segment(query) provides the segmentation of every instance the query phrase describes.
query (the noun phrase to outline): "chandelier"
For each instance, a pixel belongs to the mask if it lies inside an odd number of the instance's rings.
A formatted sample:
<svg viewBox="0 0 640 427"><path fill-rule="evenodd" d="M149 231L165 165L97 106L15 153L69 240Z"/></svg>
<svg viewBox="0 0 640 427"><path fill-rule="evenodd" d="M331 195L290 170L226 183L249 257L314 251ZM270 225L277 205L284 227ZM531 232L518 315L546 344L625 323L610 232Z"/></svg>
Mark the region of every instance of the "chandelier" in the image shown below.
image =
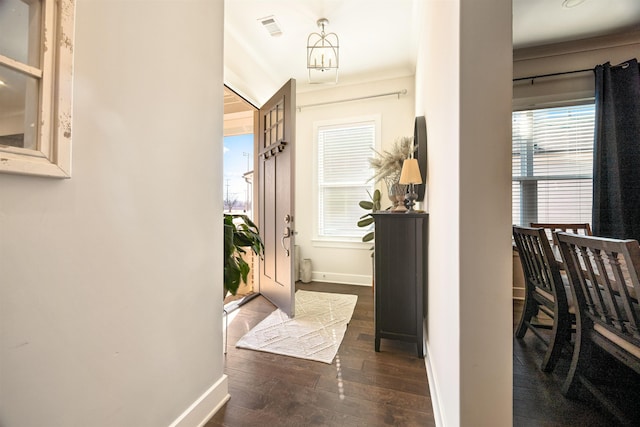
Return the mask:
<svg viewBox="0 0 640 427"><path fill-rule="evenodd" d="M325 33L325 27L329 22L326 18L322 18L316 21L321 33L314 32L309 34L307 42L307 66L309 79L309 83L315 84L322 83L337 83L338 77L339 55L339 43L338 36L334 33Z"/></svg>

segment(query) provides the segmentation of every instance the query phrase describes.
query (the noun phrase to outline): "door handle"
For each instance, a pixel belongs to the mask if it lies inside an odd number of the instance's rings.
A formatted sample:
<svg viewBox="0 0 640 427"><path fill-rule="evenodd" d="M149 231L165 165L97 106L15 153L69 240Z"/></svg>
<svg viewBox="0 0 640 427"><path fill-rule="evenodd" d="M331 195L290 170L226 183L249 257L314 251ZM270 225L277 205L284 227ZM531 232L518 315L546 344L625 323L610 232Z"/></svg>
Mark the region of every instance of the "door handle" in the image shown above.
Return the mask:
<svg viewBox="0 0 640 427"><path fill-rule="evenodd" d="M285 254L288 258L290 255L290 251L285 245L285 239L290 238L292 233L290 227L286 226L284 229L283 234L281 238L281 245L284 251L285 251Z"/></svg>

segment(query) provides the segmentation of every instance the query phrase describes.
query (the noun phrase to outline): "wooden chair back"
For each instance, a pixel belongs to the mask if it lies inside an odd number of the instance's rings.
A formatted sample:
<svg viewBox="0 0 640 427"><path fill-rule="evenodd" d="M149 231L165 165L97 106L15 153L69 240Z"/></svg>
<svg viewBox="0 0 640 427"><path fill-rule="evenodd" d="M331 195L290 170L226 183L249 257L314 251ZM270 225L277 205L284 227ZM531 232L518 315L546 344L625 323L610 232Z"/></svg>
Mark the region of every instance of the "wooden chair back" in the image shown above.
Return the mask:
<svg viewBox="0 0 640 427"><path fill-rule="evenodd" d="M635 371L640 374L640 310L636 296L640 294L640 246L636 240L624 240L580 235L558 232L556 236L569 280L574 301L577 307L576 317L577 333L572 364L562 392L568 395L575 395L579 383L590 384L585 375L586 367L593 362L589 359L590 347L596 345ZM615 406L603 393L593 393L616 416L620 415Z"/></svg>
<svg viewBox="0 0 640 427"><path fill-rule="evenodd" d="M553 232L559 231L591 236L592 232L589 223L532 223L529 225L533 228L544 228ZM551 240L554 236L549 236Z"/></svg>
<svg viewBox="0 0 640 427"><path fill-rule="evenodd" d="M568 341L571 329L571 319L569 315L567 297L558 265L555 259L548 239L543 228L534 228L513 226L513 237L519 253L525 280L525 304L521 320L515 332L516 338L522 338L528 328L537 336L549 346L541 367L545 371L552 371L559 357L563 344ZM533 320L540 310L553 320L552 331L551 338L547 339L537 329L546 326L535 324Z"/></svg>
<svg viewBox="0 0 640 427"><path fill-rule="evenodd" d="M556 261L560 263L560 269L564 268L560 254L557 241L555 239L555 232L566 232L575 234L591 236L592 232L589 223L531 223L531 228L544 228L554 254Z"/></svg>

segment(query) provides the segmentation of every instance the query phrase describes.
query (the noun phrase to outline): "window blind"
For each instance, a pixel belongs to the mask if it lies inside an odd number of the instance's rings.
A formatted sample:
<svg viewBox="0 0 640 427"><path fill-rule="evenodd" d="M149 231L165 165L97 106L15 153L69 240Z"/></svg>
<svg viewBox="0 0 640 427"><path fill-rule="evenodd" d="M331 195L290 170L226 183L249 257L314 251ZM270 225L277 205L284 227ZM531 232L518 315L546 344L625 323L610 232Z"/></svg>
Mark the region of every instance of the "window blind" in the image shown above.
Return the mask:
<svg viewBox="0 0 640 427"><path fill-rule="evenodd" d="M530 222L553 223L591 223L594 124L595 114L594 104L590 104L512 112L512 220L514 224L528 226Z"/></svg>
<svg viewBox="0 0 640 427"><path fill-rule="evenodd" d="M318 148L318 236L328 238L346 237L351 238L358 238L364 235L366 231L361 228L357 227L357 221L366 212L357 205L360 200L370 200L367 192L372 193L374 187L372 182L367 182L372 175L368 160L372 153L375 142L375 121L362 122L318 127Z"/></svg>

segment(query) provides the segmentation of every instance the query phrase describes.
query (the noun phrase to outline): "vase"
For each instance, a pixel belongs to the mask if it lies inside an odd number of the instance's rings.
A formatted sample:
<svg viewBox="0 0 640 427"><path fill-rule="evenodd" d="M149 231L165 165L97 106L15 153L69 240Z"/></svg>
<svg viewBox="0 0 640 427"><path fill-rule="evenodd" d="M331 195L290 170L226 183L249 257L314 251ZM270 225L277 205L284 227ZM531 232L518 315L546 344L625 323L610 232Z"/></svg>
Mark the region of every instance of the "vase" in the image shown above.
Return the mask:
<svg viewBox="0 0 640 427"><path fill-rule="evenodd" d="M400 212L401 211L406 211L404 204L404 200L406 195L407 185L398 183L398 177L392 177L394 178L385 179L387 186L389 200L393 203L392 211Z"/></svg>
<svg viewBox="0 0 640 427"><path fill-rule="evenodd" d="M312 278L312 268L311 259L303 259L301 263L301 280L303 283L307 283L311 282Z"/></svg>

